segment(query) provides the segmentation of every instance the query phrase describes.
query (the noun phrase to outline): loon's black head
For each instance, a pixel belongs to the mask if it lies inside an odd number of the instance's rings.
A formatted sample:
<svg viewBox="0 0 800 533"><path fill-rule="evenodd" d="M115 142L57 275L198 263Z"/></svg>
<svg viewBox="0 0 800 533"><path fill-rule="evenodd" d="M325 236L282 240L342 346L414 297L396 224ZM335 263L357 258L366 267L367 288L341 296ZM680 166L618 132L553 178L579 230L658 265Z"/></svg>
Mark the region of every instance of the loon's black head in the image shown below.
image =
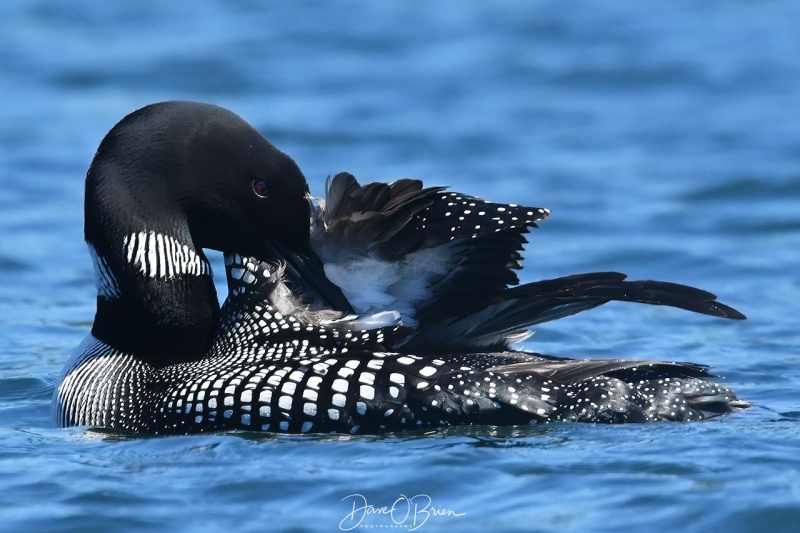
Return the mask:
<svg viewBox="0 0 800 533"><path fill-rule="evenodd" d="M85 208L85 238L94 257L98 284L98 307L93 332L100 339L159 366L198 357L209 344L219 311L210 268L201 248L209 248L273 261L276 248L300 253L308 248L309 230L308 184L294 161L277 149L236 114L216 106L190 102L166 102L147 106L125 117L103 139L87 174Z"/></svg>
<svg viewBox="0 0 800 533"><path fill-rule="evenodd" d="M128 115L109 132L101 143L87 176L86 237L90 244L96 237L97 226L90 223L95 214L124 226L138 223L173 233L176 229L189 231L196 247L257 256L264 255L264 232L291 250L308 242L309 223L308 185L301 171L291 158L277 149L251 126L231 111L213 105L191 102L165 102L148 106ZM117 218L120 209L135 220Z"/></svg>

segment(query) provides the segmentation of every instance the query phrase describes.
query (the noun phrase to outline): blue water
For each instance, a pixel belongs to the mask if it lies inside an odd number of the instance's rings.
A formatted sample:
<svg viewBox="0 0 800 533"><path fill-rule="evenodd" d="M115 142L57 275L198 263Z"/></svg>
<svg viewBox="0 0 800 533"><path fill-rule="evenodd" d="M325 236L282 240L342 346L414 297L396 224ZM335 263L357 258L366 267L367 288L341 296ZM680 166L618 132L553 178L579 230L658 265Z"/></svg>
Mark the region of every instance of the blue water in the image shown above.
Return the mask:
<svg viewBox="0 0 800 533"><path fill-rule="evenodd" d="M376 509L398 502L395 515L369 514L355 531L379 528L410 531L414 525L401 494L444 514L416 514L418 531L798 531L800 524L800 335L800 4L793 0L762 2L395 2L130 2L6 0L0 3L0 490L0 531L335 531L358 524L352 503L366 501ZM636 278L665 279L704 287L750 316L748 322L729 322L665 308L615 304L541 327L523 348L574 357L643 357L705 363L754 408L707 423L606 426L559 424L543 427L459 428L373 437L285 436L226 434L169 438L130 438L82 429L61 430L50 427L49 404L55 376L92 324L95 292L91 266L82 238L83 177L99 140L120 117L149 102L176 98L210 101L237 111L298 161L318 194L328 174L347 169L363 180L391 180L408 175L494 200L549 207L553 215L530 237L524 281L595 270L621 270Z"/></svg>

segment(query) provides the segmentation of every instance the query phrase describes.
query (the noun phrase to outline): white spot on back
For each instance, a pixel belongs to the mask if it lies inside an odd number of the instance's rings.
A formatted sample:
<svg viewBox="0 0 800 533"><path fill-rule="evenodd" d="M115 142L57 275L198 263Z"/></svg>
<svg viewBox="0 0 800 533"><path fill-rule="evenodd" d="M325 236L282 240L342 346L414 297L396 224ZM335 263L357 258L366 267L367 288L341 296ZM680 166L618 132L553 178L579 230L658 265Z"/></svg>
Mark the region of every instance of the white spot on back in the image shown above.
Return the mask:
<svg viewBox="0 0 800 533"><path fill-rule="evenodd" d="M436 373L437 369L430 366L426 366L419 370L419 374L425 377L429 377Z"/></svg>
<svg viewBox="0 0 800 533"><path fill-rule="evenodd" d="M374 399L375 391L373 387L368 385L361 385L360 389L360 393L361 397L366 398L364 399L370 400Z"/></svg>

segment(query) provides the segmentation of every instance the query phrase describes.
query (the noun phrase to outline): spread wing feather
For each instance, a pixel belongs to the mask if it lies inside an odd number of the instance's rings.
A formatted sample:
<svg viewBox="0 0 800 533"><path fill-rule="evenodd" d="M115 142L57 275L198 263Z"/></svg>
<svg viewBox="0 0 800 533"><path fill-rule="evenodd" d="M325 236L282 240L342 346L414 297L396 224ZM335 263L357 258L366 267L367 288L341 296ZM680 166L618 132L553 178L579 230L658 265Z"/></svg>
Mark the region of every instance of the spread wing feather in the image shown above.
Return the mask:
<svg viewBox="0 0 800 533"><path fill-rule="evenodd" d="M372 313L397 309L405 325L414 327L411 334L404 338L402 348L423 353L451 349L502 349L527 335L527 327L564 317L616 300L670 306L712 316L735 319L745 318L739 311L717 301L714 294L681 284L649 280L629 282L624 274L613 272L587 273L519 285L518 271L527 233L550 213L546 209L494 203L438 187L424 187L420 180L403 179L393 183L372 183L362 186L351 174L341 173L328 180L326 200L313 216L312 246L324 262L326 272L345 294L357 312Z"/></svg>

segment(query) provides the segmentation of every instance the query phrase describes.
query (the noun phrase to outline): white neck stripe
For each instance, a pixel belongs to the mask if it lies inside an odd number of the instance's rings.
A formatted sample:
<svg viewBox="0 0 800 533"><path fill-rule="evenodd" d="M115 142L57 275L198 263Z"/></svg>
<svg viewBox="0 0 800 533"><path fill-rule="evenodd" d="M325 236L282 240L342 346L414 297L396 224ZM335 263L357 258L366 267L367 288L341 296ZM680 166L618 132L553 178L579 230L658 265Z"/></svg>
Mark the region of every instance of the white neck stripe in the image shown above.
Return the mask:
<svg viewBox="0 0 800 533"><path fill-rule="evenodd" d="M149 231L151 232L137 232L125 237L123 241L124 255L129 263L135 267L143 274L150 277L171 278L182 275L211 275L211 268L209 263L186 245L181 243L171 236Z"/></svg>

